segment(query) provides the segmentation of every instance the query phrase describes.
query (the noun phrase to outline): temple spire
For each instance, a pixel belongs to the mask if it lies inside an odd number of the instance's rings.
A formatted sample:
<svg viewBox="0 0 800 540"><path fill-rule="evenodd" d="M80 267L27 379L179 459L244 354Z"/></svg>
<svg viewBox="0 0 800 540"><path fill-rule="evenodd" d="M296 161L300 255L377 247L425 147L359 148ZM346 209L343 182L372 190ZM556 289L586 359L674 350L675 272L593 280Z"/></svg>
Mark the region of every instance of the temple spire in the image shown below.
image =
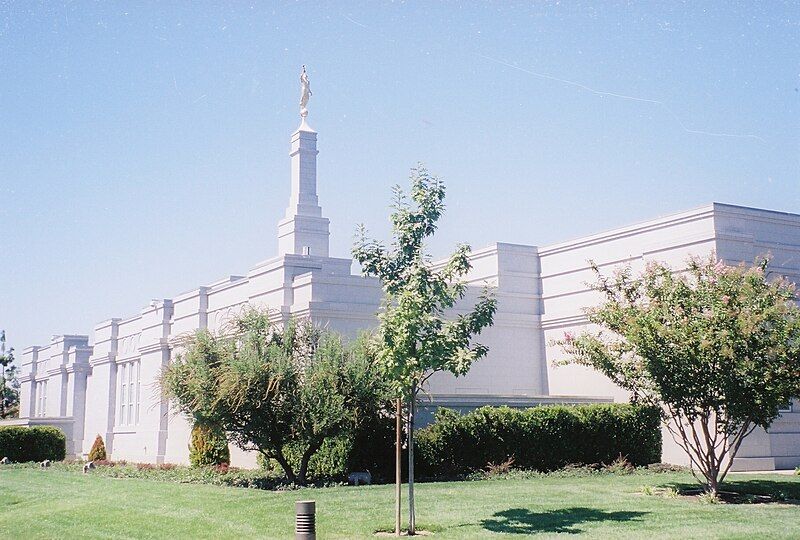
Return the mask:
<svg viewBox="0 0 800 540"><path fill-rule="evenodd" d="M291 178L291 194L285 217L278 224L279 255L289 254L327 257L329 252L329 220L323 217L317 194L316 162L317 150L317 133L306 124L308 99L312 95L307 74L303 65L300 78L301 86L300 113L302 122L298 130L293 133L290 140Z"/></svg>

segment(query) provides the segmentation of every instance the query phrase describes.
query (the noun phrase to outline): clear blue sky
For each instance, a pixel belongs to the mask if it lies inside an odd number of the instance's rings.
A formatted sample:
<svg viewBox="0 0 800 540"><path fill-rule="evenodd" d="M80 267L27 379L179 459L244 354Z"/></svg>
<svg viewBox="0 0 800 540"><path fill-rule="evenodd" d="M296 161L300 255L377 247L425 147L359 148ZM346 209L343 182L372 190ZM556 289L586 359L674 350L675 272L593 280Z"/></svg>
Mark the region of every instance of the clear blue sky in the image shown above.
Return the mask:
<svg viewBox="0 0 800 540"><path fill-rule="evenodd" d="M39 3L0 2L0 324L16 348L48 342L53 333L91 333L96 321L134 314L153 298L163 298L247 269L276 253L275 230L289 197L288 135L297 127L298 70L307 63L313 90L309 120L319 133L319 191L325 214L331 218L331 253L347 257L355 225L363 221L376 235L387 236L386 217L391 185L405 182L411 165L421 160L448 183L448 212L432 249L439 256L458 240L478 247L497 241L546 244L717 201L800 212L800 10L797 2L591 4L567 2L406 4L289 2L272 4L218 3Z"/></svg>

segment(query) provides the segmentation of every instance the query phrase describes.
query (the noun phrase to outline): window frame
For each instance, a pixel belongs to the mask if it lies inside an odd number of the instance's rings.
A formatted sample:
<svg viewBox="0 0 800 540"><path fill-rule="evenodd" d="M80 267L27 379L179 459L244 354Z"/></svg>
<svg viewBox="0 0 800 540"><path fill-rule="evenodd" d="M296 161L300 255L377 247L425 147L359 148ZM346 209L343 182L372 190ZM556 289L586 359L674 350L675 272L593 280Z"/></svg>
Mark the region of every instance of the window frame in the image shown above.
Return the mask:
<svg viewBox="0 0 800 540"><path fill-rule="evenodd" d="M118 403L118 414L116 424L119 427L133 427L139 424L140 417L139 412L140 406L141 384L141 359L137 359L123 362L118 365L117 376L117 386L119 394Z"/></svg>

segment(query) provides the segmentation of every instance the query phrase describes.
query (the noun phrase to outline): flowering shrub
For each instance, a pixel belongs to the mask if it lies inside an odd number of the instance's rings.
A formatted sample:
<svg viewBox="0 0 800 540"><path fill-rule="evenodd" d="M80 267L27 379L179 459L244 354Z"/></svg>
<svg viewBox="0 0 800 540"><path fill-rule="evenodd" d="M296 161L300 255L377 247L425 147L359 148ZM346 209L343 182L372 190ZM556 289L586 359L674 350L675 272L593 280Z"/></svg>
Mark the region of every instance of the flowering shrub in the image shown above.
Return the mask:
<svg viewBox="0 0 800 540"><path fill-rule="evenodd" d="M780 408L800 393L800 309L794 285L781 277L768 278L766 259L751 267L726 265L712 257L705 259L690 258L685 272L677 272L665 265L650 261L642 275L634 276L630 267L617 270L612 277L605 277L594 267L599 279L595 287L606 299L601 305L587 310L588 321L604 329L599 333L584 333L579 336L566 335L559 343L569 356L568 361L594 368L631 393L635 401L658 407L662 412L666 427L702 476L707 490L713 496L730 468L743 439L757 427L767 429L779 414Z"/></svg>

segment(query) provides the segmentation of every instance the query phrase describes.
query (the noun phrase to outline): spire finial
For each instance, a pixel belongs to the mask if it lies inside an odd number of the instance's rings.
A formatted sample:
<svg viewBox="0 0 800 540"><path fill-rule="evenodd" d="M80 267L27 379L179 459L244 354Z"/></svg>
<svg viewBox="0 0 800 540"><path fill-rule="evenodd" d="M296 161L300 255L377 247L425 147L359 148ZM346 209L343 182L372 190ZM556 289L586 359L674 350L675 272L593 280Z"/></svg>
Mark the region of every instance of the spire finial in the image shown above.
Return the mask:
<svg viewBox="0 0 800 540"><path fill-rule="evenodd" d="M308 76L306 72L306 66L302 64L302 68L300 76L301 89L300 108L300 115L304 122L308 114L307 106L310 96L313 95L310 89L310 85Z"/></svg>

